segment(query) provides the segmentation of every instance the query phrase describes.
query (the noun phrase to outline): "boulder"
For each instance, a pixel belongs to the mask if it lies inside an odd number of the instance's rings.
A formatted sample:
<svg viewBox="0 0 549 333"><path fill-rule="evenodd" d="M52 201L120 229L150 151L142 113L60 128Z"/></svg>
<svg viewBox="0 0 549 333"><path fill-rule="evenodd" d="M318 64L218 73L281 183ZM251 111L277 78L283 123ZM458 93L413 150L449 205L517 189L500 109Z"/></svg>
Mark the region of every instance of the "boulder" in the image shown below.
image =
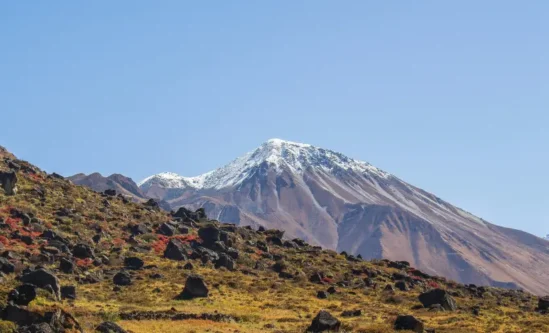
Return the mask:
<svg viewBox="0 0 549 333"><path fill-rule="evenodd" d="M144 263L142 259L135 257L128 257L124 259L124 264L127 269L136 270L137 270L141 269L144 265Z"/></svg>
<svg viewBox="0 0 549 333"><path fill-rule="evenodd" d="M180 240L176 239L171 239L167 245L167 246L164 252L164 258L181 261L186 260L187 260L187 252L184 245Z"/></svg>
<svg viewBox="0 0 549 333"><path fill-rule="evenodd" d="M32 325L20 328L17 332L20 333L55 333L55 332L51 326L47 323L43 322L43 323L34 324Z"/></svg>
<svg viewBox="0 0 549 333"><path fill-rule="evenodd" d="M80 243L80 244L75 245L72 250L73 255L78 258L82 259L93 258L94 256L94 252L92 248L88 245Z"/></svg>
<svg viewBox="0 0 549 333"><path fill-rule="evenodd" d="M219 259L219 255L216 252L201 246L197 246L194 250L192 254L192 258L195 259L201 259L203 263L210 262L215 262Z"/></svg>
<svg viewBox="0 0 549 333"><path fill-rule="evenodd" d="M132 281L131 276L128 272L122 271L120 272L118 272L113 278L113 282L115 285L122 286L127 286L132 284Z"/></svg>
<svg viewBox="0 0 549 333"><path fill-rule="evenodd" d="M144 224L142 223L140 224L134 225L130 227L130 231L132 235L136 236L148 233L150 232L149 228Z"/></svg>
<svg viewBox="0 0 549 333"><path fill-rule="evenodd" d="M70 314L60 309L58 309L51 312L46 312L44 315L44 321L48 323L52 328L54 332L78 332L83 333L83 330L77 320Z"/></svg>
<svg viewBox="0 0 549 333"><path fill-rule="evenodd" d="M440 304L445 310L450 311L456 311L457 307L456 303L452 296L445 290L439 289L433 289L433 290L423 293L419 296L419 300L423 305L424 307L428 308L435 304Z"/></svg>
<svg viewBox="0 0 549 333"><path fill-rule="evenodd" d="M117 192L116 194L116 190L112 189L108 189L103 192L106 196L116 196Z"/></svg>
<svg viewBox="0 0 549 333"><path fill-rule="evenodd" d="M538 306L536 309L536 311L541 312L549 312L549 296L544 296L546 297L540 297L538 300Z"/></svg>
<svg viewBox="0 0 549 333"><path fill-rule="evenodd" d="M221 253L220 255L219 253L219 258L215 263L215 267L217 268L224 267L231 271L235 270L235 265L236 267L234 260L226 254L225 253Z"/></svg>
<svg viewBox="0 0 549 333"><path fill-rule="evenodd" d="M338 332L340 329L341 323L338 319L334 317L328 312L322 309L313 320L311 324L307 330L307 332L313 332L313 333L330 331L334 332Z"/></svg>
<svg viewBox="0 0 549 333"><path fill-rule="evenodd" d="M198 275L191 275L187 278L184 289L181 294L176 299L191 299L195 298L208 297L209 291L205 282L202 276Z"/></svg>
<svg viewBox="0 0 549 333"><path fill-rule="evenodd" d="M75 264L71 261L65 258L61 258L59 268L60 271L67 274L73 273L73 272L75 268Z"/></svg>
<svg viewBox="0 0 549 333"><path fill-rule="evenodd" d="M95 331L101 333L127 333L126 331L116 324L112 322L103 322L95 328Z"/></svg>
<svg viewBox="0 0 549 333"><path fill-rule="evenodd" d="M18 180L17 178L17 174L13 171L8 171L6 172L0 172L0 183L6 195L15 195L17 191L16 184Z"/></svg>
<svg viewBox="0 0 549 333"><path fill-rule="evenodd" d="M162 223L157 230L157 234L159 234L170 237L174 235L176 231L175 227L168 223Z"/></svg>
<svg viewBox="0 0 549 333"><path fill-rule="evenodd" d="M394 325L394 329L398 331L399 330L406 330L415 332L420 333L424 332L424 325L421 321L410 315L399 315L396 320Z"/></svg>
<svg viewBox="0 0 549 333"><path fill-rule="evenodd" d="M217 227L213 225L209 225L198 230L198 235L203 241L204 246L212 246L215 242L220 241L220 231Z"/></svg>
<svg viewBox="0 0 549 333"><path fill-rule="evenodd" d="M61 295L62 299L72 299L72 300L76 299L76 287L74 286L62 286L61 289Z"/></svg>
<svg viewBox="0 0 549 333"><path fill-rule="evenodd" d="M395 287L401 291L409 291L409 288L406 282L404 281L398 281L395 283Z"/></svg>
<svg viewBox="0 0 549 333"><path fill-rule="evenodd" d="M0 258L0 271L6 274L13 273L15 270L15 265L10 262L7 258L1 257Z"/></svg>
<svg viewBox="0 0 549 333"><path fill-rule="evenodd" d="M53 291L55 296L60 300L60 284L58 278L51 272L43 268L38 269L23 275L21 278L22 282L34 285L39 288L49 290L48 285Z"/></svg>
<svg viewBox="0 0 549 333"><path fill-rule="evenodd" d="M43 318L39 313L32 312L25 308L15 305L9 304L2 310L2 319L8 321L13 322L21 326L26 325L31 325L35 323L43 322Z"/></svg>
<svg viewBox="0 0 549 333"><path fill-rule="evenodd" d="M8 302L12 302L13 304L26 306L35 299L37 295L35 286L30 284L24 284L19 286L11 291L8 295Z"/></svg>

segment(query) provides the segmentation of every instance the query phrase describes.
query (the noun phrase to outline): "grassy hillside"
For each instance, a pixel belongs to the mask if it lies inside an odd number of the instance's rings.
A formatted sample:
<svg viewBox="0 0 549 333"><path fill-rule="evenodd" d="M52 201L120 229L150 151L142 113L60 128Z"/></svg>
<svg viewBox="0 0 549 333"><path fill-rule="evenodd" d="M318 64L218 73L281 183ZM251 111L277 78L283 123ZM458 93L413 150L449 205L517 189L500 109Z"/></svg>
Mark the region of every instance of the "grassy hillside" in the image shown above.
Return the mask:
<svg viewBox="0 0 549 333"><path fill-rule="evenodd" d="M48 175L28 163L19 160L4 150L0 150L0 172L16 171L17 177L17 193L9 196L0 189L0 246L3 260L0 265L5 274L0 289L0 304L4 309L0 332L14 330L14 305L8 305L10 291L23 284L21 278L42 267L57 277L61 286L75 286L76 299L59 299L50 287L38 288L36 297L27 305L19 305L17 310L36 314L35 324L52 321L47 312L61 313L66 320L58 326L57 330L93 332L102 322L112 322L129 332L305 332L319 311L324 309L341 321L340 332L393 332L397 315L412 315L423 323L426 330L442 332L549 332L549 316L537 310L538 297L518 291L462 285L437 277L431 277L401 263L386 261L371 262L310 246L302 242L283 239L282 233L274 230L258 231L210 221L199 213L181 211L175 217L154 207L153 203L137 204L113 194L100 194L53 175ZM433 289L443 289L458 306L455 310L423 306L418 295ZM202 276L208 290L207 297L190 298L181 296L189 276ZM185 256L186 260L164 258L167 246L170 257ZM18 321L19 328L32 324L30 320ZM13 272L6 268L6 264L13 264ZM202 291L200 286L188 289Z"/></svg>

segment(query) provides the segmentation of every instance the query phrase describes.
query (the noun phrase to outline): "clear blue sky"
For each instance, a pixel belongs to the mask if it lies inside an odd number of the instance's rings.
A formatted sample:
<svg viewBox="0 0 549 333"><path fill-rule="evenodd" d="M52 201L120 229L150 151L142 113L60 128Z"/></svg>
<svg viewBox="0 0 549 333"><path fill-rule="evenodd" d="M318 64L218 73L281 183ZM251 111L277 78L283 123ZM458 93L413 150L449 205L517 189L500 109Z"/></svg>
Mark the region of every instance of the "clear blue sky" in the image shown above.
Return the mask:
<svg viewBox="0 0 549 333"><path fill-rule="evenodd" d="M222 165L273 137L314 144L365 160L496 224L518 228L540 235L549 232L549 1L186 1L59 1L7 1L0 3L0 144L47 170L69 175L80 172L123 173L137 180L154 173L172 171L191 177Z"/></svg>

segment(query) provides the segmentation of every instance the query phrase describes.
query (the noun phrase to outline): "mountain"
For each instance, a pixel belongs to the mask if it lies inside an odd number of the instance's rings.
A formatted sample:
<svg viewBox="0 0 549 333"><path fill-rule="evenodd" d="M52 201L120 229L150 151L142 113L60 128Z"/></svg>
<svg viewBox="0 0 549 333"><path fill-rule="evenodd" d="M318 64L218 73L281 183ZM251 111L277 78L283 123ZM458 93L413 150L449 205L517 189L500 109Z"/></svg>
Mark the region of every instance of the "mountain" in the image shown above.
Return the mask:
<svg viewBox="0 0 549 333"><path fill-rule="evenodd" d="M359 254L366 258L384 258L407 261L430 274L445 276L464 283L486 284L514 288L523 288L536 293L549 293L549 244L537 237L523 232L494 225L463 210L368 163L355 160L340 153L306 144L272 139L251 152L218 169L196 177L183 177L173 173L162 173L147 178L138 184L146 196L167 201L173 209L183 206L196 208L203 207L209 215L221 221L244 225L261 226L286 230L287 236L303 238L312 243L353 254Z"/></svg>
<svg viewBox="0 0 549 333"><path fill-rule="evenodd" d="M94 173L87 175L80 173L67 178L75 184L89 187L98 192L103 192L108 189L113 189L122 194L129 196L138 200L143 200L147 199L145 195L142 191L132 179L119 174L115 174L105 177L98 173Z"/></svg>
<svg viewBox="0 0 549 333"><path fill-rule="evenodd" d="M238 332L245 333L268 332L391 332L395 331L420 332L549 332L549 299L518 290L460 284L442 277L431 276L403 262L384 260L367 261L358 257L313 246L299 239L282 240L283 232L278 230L263 230L223 223L208 218L203 210L192 211L183 208L175 212L161 211L154 201L133 202L111 192L99 193L84 186L77 186L57 174L48 174L28 162L19 160L0 146L0 269L2 280L0 287L0 332L131 332L135 333L164 332ZM516 238L526 235L509 231Z"/></svg>

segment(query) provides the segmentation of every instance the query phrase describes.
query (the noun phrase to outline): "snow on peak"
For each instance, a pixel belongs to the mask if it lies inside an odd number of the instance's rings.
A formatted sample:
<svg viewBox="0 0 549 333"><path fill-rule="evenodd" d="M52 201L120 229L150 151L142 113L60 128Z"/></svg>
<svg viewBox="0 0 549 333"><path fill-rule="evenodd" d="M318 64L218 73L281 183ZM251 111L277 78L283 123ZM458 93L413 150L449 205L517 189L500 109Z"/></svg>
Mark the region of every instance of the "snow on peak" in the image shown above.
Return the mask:
<svg viewBox="0 0 549 333"><path fill-rule="evenodd" d="M218 189L237 185L246 179L261 165L266 163L277 171L288 170L294 173L300 174L309 169L331 172L342 169L362 173L366 173L387 179L391 175L367 163L355 160L333 151L316 147L311 145L276 139L270 139L254 150L220 168L196 177L183 177L173 173L163 173L149 177L139 183L140 187L156 183L162 187L173 188L183 188L187 187L198 188L213 188Z"/></svg>

